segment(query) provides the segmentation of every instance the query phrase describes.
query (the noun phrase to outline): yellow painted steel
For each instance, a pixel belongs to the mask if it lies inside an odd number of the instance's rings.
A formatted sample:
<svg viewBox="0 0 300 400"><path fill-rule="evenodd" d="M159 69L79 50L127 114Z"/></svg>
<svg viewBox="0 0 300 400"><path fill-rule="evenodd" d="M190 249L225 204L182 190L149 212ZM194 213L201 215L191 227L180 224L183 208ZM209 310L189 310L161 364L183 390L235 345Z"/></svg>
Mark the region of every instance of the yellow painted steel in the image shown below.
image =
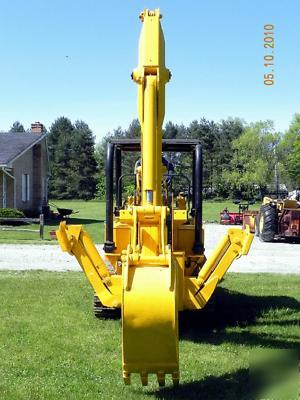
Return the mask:
<svg viewBox="0 0 300 400"><path fill-rule="evenodd" d="M122 289L121 284L121 276L115 275L111 275L104 261L100 256L95 246L87 233L83 230L81 225L71 225L67 226L65 221L60 223L59 229L56 231L56 235L63 251L69 252L69 254L74 255L85 273L95 292L104 306L117 308L121 306Z"/></svg>
<svg viewBox="0 0 300 400"><path fill-rule="evenodd" d="M165 85L170 79L170 72L165 66L165 47L164 38L160 23L161 16L159 9L152 11L146 9L140 14L140 18L143 24L140 36L139 47L139 58L138 67L133 71L132 76L133 80L138 84L138 114L142 132L141 139L142 167L142 205L148 204L161 205L161 183L162 179L161 170L162 138L162 126L165 110Z"/></svg>
<svg viewBox="0 0 300 400"><path fill-rule="evenodd" d="M57 231L57 237L63 251L68 252L76 257L103 306L122 309L122 365L124 382L129 385L132 373L140 374L142 384L146 385L148 381L148 374L156 374L159 384L164 386L166 374L171 374L174 384L179 383L178 328L178 311L186 309L200 309L204 307L234 259L248 253L253 237L248 229L230 229L207 261L204 254L194 254L193 249L195 222L188 214L184 196L178 196L176 206L171 210L162 203L162 188L167 191L162 174L162 126L165 108L165 84L170 80L170 72L165 66L165 56L164 39L160 23L160 13L158 9L151 11L146 9L140 15L143 25L140 37L138 67L133 71L132 78L138 85L138 113L141 126L141 167L136 168L137 195L129 200L126 207L120 210L114 221L114 236L115 250L102 258L88 235L79 224L67 226L63 221ZM167 244L167 218L173 220L171 229L172 245ZM202 228L202 240L205 233Z"/></svg>
<svg viewBox="0 0 300 400"><path fill-rule="evenodd" d="M274 205L279 212L280 212L284 209L298 209L299 207L298 201L294 199L273 199L266 196L263 199L263 205L270 204Z"/></svg>
<svg viewBox="0 0 300 400"><path fill-rule="evenodd" d="M248 254L253 239L253 235L250 231L249 226L245 230L234 228L229 229L227 235L224 236L214 251L204 264L197 277L185 277L184 288L184 304L186 309L200 309L204 307L209 300L215 289L218 283L223 277L234 260L235 259Z"/></svg>
<svg viewBox="0 0 300 400"><path fill-rule="evenodd" d="M128 268L128 277L123 285L122 322L123 364L123 377L126 384L130 384L130 373L139 373L143 385L148 384L148 373L156 373L159 385L164 385L165 379L165 374L171 374L175 384L179 381L178 355L178 316L176 290L176 271L174 263L173 266L163 265L158 266L148 265L133 266Z"/></svg>

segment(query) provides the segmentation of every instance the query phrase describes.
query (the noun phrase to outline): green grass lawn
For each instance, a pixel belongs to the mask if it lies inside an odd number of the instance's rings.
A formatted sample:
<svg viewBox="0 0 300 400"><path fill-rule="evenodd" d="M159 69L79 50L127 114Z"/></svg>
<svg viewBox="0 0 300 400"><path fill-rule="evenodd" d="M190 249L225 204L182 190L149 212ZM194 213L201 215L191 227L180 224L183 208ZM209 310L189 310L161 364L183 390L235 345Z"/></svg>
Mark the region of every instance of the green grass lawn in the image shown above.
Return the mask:
<svg viewBox="0 0 300 400"><path fill-rule="evenodd" d="M83 224L86 229L96 243L103 243L104 231L104 223L102 222L105 218L105 203L98 201L82 201L78 200L60 201L56 200L55 204L60 207L72 209L79 212L67 219L68 223L77 224ZM49 232L52 230L57 228L59 221L47 221L45 227L44 241L39 240L39 234L34 232L2 231L0 229L0 243L38 243L47 244L56 243L56 241L51 241ZM219 213L226 207L228 207L230 211L238 211L238 207L228 200L220 202L206 201L203 204L203 217L204 221L211 222L219 221ZM38 225L27 225L25 229L38 229ZM253 209L259 209L259 203L250 208Z"/></svg>
<svg viewBox="0 0 300 400"><path fill-rule="evenodd" d="M120 338L121 328L119 320L97 320L92 314L92 291L82 273L16 272L0 272L0 399L6 400L91 399L183 399L228 400L259 399L258 393L247 386L247 370L250 351L262 348L296 348L299 344L299 323L300 277L265 274L228 274L217 291L211 310L183 314L180 318L180 355L181 385L174 389L169 381L165 388L159 389L153 376L148 387L142 388L137 377L133 380L133 386L124 386L121 377L121 345Z"/></svg>

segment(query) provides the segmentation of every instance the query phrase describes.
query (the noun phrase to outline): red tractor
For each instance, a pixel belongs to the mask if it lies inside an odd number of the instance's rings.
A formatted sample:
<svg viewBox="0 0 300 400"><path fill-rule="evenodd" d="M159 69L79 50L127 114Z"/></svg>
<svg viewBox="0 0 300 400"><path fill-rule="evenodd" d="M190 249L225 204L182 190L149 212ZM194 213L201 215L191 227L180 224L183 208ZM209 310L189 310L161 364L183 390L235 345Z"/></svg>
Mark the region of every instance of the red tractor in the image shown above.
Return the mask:
<svg viewBox="0 0 300 400"><path fill-rule="evenodd" d="M256 202L253 200L251 200L246 203L241 203L241 201L239 200L234 200L233 203L239 206L239 211L237 212L232 212L228 211L227 207L221 212L220 213L220 224L227 225L243 225L244 223L245 216L246 214L250 214L254 213L249 211L249 205L252 205Z"/></svg>
<svg viewBox="0 0 300 400"><path fill-rule="evenodd" d="M277 238L281 238L300 239L300 202L296 200L284 199L286 200L278 199L273 199L265 196L256 221L256 233L263 242L270 242Z"/></svg>

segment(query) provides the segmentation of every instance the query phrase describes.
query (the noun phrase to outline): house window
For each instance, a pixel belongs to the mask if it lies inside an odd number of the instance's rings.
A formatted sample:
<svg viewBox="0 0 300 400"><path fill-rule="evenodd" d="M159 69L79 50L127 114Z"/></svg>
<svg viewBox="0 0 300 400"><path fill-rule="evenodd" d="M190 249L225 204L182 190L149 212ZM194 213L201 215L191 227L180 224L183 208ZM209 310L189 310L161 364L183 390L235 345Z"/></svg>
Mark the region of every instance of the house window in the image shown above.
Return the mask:
<svg viewBox="0 0 300 400"><path fill-rule="evenodd" d="M30 199L30 179L29 174L22 174L22 201L25 202L29 201Z"/></svg>

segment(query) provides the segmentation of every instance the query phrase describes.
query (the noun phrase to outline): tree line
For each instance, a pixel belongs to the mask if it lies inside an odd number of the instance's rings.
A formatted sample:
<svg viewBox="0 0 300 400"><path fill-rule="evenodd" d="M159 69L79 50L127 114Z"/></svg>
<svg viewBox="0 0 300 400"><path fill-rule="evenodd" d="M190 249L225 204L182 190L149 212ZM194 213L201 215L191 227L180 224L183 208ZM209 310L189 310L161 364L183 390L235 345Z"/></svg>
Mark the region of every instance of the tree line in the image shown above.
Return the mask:
<svg viewBox="0 0 300 400"><path fill-rule="evenodd" d="M284 133L276 132L272 121L262 121L246 124L243 120L236 118L229 118L218 122L210 121L204 118L192 121L189 125L179 125L168 121L163 130L163 138L174 139L178 138L199 140L203 148L203 173L204 197L209 198L241 198L245 199L260 198L270 191L275 192L278 185L284 183L288 190L293 190L300 187L300 114L296 114L293 119L288 130ZM98 195L102 198L105 188L105 150L107 141L114 137L121 138L132 138L140 136L140 126L138 120L133 120L127 129L118 128L108 133L96 147L96 157L99 168L98 185ZM190 166L192 162L191 155L183 153L169 153L168 158L174 165L176 173L188 175L191 180ZM124 174L132 173L133 165L138 155L127 154L124 158L123 169ZM129 192L132 191L132 183L124 187L129 187Z"/></svg>
<svg viewBox="0 0 300 400"><path fill-rule="evenodd" d="M163 130L163 137L171 139L198 139L203 147L204 160L203 171L204 195L208 198L250 198L262 196L280 183L286 185L290 191L300 187L300 113L295 115L286 133L275 132L272 121L262 121L246 124L243 120L236 118L230 118L216 122L205 119L195 120L186 126L167 122ZM89 126L83 121L76 121L72 123L68 118L60 117L52 124L47 135L50 169L49 194L50 198L65 199L87 199L98 198L103 199L105 194L105 169L106 143L112 138L133 138L140 137L141 131L138 120L134 119L127 129L117 128L105 135L99 143L95 145L95 138ZM192 161L191 156L185 153L171 153L166 156L174 165L176 173L188 175L191 179L190 165ZM123 174L133 173L134 163L140 155L131 153L124 156L123 161ZM124 182L125 193L133 193L133 181L129 179ZM25 132L24 126L16 120L10 131Z"/></svg>

